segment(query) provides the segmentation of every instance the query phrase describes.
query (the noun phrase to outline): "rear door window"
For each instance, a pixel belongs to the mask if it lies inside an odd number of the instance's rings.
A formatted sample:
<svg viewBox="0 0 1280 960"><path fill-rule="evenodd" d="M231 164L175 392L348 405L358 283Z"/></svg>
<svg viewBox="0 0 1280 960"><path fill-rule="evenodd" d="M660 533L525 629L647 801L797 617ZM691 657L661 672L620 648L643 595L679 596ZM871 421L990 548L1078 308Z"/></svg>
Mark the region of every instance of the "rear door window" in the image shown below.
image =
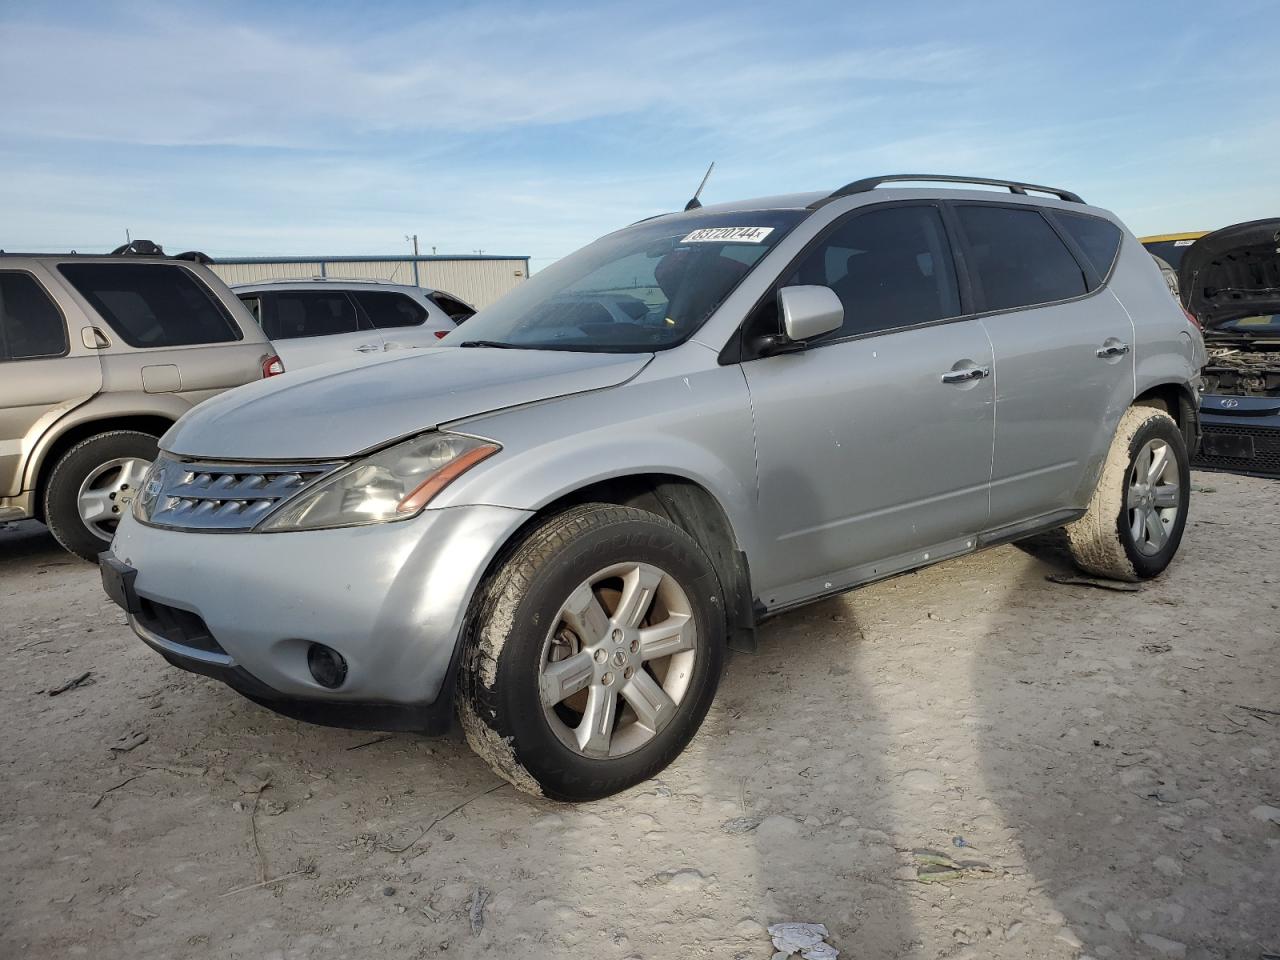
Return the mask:
<svg viewBox="0 0 1280 960"><path fill-rule="evenodd" d="M931 206L915 205L875 209L854 214L807 254L782 285L809 284L828 286L840 297L845 313L843 327L827 336L834 339L912 326L961 315L960 302L950 247L938 208Z"/></svg>
<svg viewBox="0 0 1280 960"><path fill-rule="evenodd" d="M0 272L0 360L20 360L63 356L69 348L65 322L59 310L39 283L29 274L16 271Z"/></svg>
<svg viewBox="0 0 1280 960"><path fill-rule="evenodd" d="M290 290L286 291L265 291L254 294L260 301L260 322L267 337L273 340L284 340L354 333L367 328L361 323L354 302L341 290Z"/></svg>
<svg viewBox="0 0 1280 960"><path fill-rule="evenodd" d="M956 203L954 208L967 240L966 261L970 275L980 289L985 310L1004 310L1071 299L1088 293L1084 272L1074 256L1038 209Z"/></svg>
<svg viewBox="0 0 1280 960"><path fill-rule="evenodd" d="M136 348L170 347L229 342L242 339L242 334L224 305L194 273L179 265L117 262L61 263L58 270L90 304L124 342Z"/></svg>
<svg viewBox="0 0 1280 960"><path fill-rule="evenodd" d="M1093 266L1099 278L1105 281L1110 272L1120 246L1122 235L1121 229L1109 221L1092 216L1055 211L1053 215L1056 221L1075 242Z"/></svg>
<svg viewBox="0 0 1280 960"><path fill-rule="evenodd" d="M384 291L353 290L349 292L373 327L380 329L409 327L421 325L427 317L427 309L406 295L394 292Z"/></svg>

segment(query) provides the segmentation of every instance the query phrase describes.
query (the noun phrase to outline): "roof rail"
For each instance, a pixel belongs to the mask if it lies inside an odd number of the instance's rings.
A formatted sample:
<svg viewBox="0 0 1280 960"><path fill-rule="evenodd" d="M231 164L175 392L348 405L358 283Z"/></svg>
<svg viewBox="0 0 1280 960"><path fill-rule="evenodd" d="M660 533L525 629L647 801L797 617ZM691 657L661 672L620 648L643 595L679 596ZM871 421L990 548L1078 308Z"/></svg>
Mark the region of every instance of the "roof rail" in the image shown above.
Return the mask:
<svg viewBox="0 0 1280 960"><path fill-rule="evenodd" d="M939 182L1004 187L1014 194L1024 195L1029 191L1053 195L1064 201L1076 203L1084 203L1079 195L1064 189L1015 181L987 178L929 174L896 174L859 179L843 186L829 195L825 200L830 200L858 193L867 192L885 183L910 181Z"/></svg>

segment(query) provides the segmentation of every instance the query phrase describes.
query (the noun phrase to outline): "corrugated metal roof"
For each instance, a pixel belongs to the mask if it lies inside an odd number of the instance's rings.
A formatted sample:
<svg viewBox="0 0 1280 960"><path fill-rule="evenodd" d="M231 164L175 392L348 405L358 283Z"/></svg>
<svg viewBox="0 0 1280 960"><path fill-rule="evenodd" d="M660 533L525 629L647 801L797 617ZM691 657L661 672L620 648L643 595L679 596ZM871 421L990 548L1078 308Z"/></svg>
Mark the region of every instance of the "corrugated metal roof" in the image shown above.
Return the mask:
<svg viewBox="0 0 1280 960"><path fill-rule="evenodd" d="M341 255L336 256L318 255L313 256L249 257L214 257L214 263L229 264L277 263L358 262L413 262L467 261L478 260L488 261L512 260L527 261L531 258L526 255L505 256L485 254L481 255L473 254L463 255L371 255L363 256Z"/></svg>

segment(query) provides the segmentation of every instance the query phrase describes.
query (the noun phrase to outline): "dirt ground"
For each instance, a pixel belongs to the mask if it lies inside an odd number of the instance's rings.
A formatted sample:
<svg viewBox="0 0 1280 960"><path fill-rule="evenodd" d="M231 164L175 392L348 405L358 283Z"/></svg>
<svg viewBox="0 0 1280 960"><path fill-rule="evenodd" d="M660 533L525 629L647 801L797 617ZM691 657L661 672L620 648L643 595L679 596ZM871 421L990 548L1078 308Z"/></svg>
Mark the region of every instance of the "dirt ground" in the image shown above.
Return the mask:
<svg viewBox="0 0 1280 960"><path fill-rule="evenodd" d="M0 533L0 709L4 713L0 818L0 958L407 957L770 958L765 923L823 921L844 958L1257 958L1280 949L1280 483L1196 473L1191 523L1179 558L1166 576L1133 594L1046 582L1058 566L1008 546L820 603L766 624L757 656L734 655L704 729L686 754L659 779L605 801L574 807L530 799L497 780L456 736L435 740L323 729L276 717L216 683L172 669L135 639L100 590L95 570L60 552L41 526L21 523ZM918 882L920 848L986 864L943 882ZM48 691L88 671L92 682L51 697Z"/></svg>

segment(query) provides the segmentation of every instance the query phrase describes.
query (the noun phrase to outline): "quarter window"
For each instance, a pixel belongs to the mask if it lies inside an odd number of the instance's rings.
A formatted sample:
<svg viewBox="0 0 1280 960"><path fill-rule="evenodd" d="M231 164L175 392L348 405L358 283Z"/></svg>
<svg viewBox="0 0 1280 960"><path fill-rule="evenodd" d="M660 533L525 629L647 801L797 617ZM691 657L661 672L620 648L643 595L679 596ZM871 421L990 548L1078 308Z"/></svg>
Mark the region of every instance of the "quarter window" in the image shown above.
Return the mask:
<svg viewBox="0 0 1280 960"><path fill-rule="evenodd" d="M813 284L831 287L841 299L845 313L843 327L824 338L836 339L936 321L960 315L960 302L950 249L938 209L931 206L905 206L873 210L854 215L811 251L782 285Z"/></svg>
<svg viewBox="0 0 1280 960"><path fill-rule="evenodd" d="M1118 252L1122 237L1121 230L1114 223L1097 217L1055 211L1054 217L1081 249L1096 271L1101 280L1107 277Z"/></svg>
<svg viewBox="0 0 1280 960"><path fill-rule="evenodd" d="M360 305L373 327L381 329L386 328L407 327L421 325L427 316L426 309L404 294L385 291L352 290L349 295Z"/></svg>
<svg viewBox="0 0 1280 960"><path fill-rule="evenodd" d="M958 204L955 208L967 240L966 257L969 272L980 285L986 310L1003 310L1070 299L1088 293L1083 271L1067 247L1037 209Z"/></svg>
<svg viewBox="0 0 1280 960"><path fill-rule="evenodd" d="M189 270L178 265L115 262L64 263L57 268L126 343L137 348L169 347L227 342L241 339L241 333L226 309L208 288Z"/></svg>
<svg viewBox="0 0 1280 960"><path fill-rule="evenodd" d="M279 292L263 292L256 294L261 303L259 320L267 337L273 340L295 339L353 333L362 328L354 305L344 292L337 290L291 290Z"/></svg>
<svg viewBox="0 0 1280 960"><path fill-rule="evenodd" d="M457 325L474 316L475 310L455 298L436 292L430 295L433 302L443 310Z"/></svg>
<svg viewBox="0 0 1280 960"><path fill-rule="evenodd" d="M44 290L31 275L19 272L1 272L0 277L0 360L17 360L59 356L65 354L69 348L66 327L60 312Z"/></svg>

